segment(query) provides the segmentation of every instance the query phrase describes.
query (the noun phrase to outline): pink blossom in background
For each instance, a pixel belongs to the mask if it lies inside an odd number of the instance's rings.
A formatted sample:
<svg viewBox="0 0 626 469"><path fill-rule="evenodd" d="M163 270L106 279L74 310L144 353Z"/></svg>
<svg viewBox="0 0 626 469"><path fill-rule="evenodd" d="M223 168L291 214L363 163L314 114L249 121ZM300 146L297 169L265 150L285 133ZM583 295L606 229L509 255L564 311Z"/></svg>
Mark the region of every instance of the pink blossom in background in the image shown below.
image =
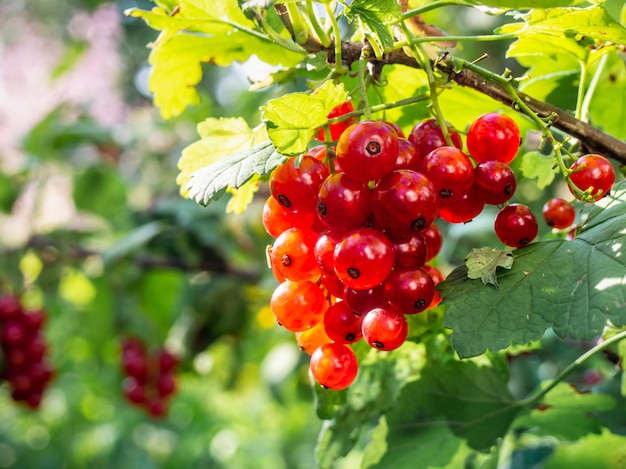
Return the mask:
<svg viewBox="0 0 626 469"><path fill-rule="evenodd" d="M85 112L105 127L122 123L127 112L118 85L122 65L118 50L123 34L119 12L114 4L104 4L91 14L84 12L77 12L68 24L68 31L73 38L87 42L85 52L73 66L58 77L51 76L63 59L65 50L61 39L47 36L43 27L27 17L0 14L0 167L12 172L22 166L24 156L19 144L30 129L61 103L66 103L78 111ZM4 22L11 22L11 33L1 33L9 28L2 27Z"/></svg>

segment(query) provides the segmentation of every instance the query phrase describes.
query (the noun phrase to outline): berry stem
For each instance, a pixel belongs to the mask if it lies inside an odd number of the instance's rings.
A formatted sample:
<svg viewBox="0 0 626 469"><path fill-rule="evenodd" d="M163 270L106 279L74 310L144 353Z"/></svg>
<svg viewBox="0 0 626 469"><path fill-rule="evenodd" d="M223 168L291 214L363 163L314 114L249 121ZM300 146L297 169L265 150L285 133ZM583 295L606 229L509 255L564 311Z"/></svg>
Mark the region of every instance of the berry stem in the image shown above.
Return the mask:
<svg viewBox="0 0 626 469"><path fill-rule="evenodd" d="M470 6L466 2L462 1L446 0L437 0L425 5L421 6L408 11L402 14L401 21L405 22L404 21L413 17L442 7L449 6Z"/></svg>
<svg viewBox="0 0 626 469"><path fill-rule="evenodd" d="M358 85L360 97L360 103L363 110L363 117L367 120L371 120L371 111L368 100L367 93L367 87L365 81L366 67L366 63L368 58L368 54L365 46L362 50L360 59L358 62Z"/></svg>
<svg viewBox="0 0 626 469"><path fill-rule="evenodd" d="M293 38L295 42L301 45L306 43L309 35L306 26L306 24L301 14L297 3L292 3L288 2L285 4L291 21Z"/></svg>
<svg viewBox="0 0 626 469"><path fill-rule="evenodd" d="M263 15L254 8L251 8L246 11L251 12L258 24L266 35L264 35L259 32L244 27L238 24L232 23L226 20L222 20L225 22L264 41L274 42L289 51L305 55L309 54L304 48L290 40L282 36L269 25Z"/></svg>
<svg viewBox="0 0 626 469"><path fill-rule="evenodd" d="M483 42L514 39L518 37L518 34L505 34L501 35L489 35L467 36L434 36L414 37L409 41L398 41L390 48L383 51L386 53L400 49L406 46L410 46L411 43L421 43L444 42L465 42L470 41Z"/></svg>
<svg viewBox="0 0 626 469"><path fill-rule="evenodd" d="M438 102L438 97L437 84L435 79L431 62L424 48L419 43L414 41L415 37L408 27L406 23L402 22L402 29L408 40L415 59L422 67L426 71L430 92L431 106L443 135L445 141L448 146L454 146L449 133L446 122Z"/></svg>
<svg viewBox="0 0 626 469"><path fill-rule="evenodd" d="M373 105L369 107L370 113L374 113L383 112L387 110L412 104L424 101L431 99L428 95L417 95L392 102ZM363 116L365 113L365 109L359 109L352 112L344 114L340 116L328 119L328 124L335 124L351 118Z"/></svg>
<svg viewBox="0 0 626 469"><path fill-rule="evenodd" d="M584 122L588 122L589 118L589 109L591 102L592 98L599 83L603 71L606 65L608 59L608 55L604 54L600 59L596 70L591 80L582 100L579 119Z"/></svg>
<svg viewBox="0 0 626 469"><path fill-rule="evenodd" d="M331 5L329 1L324 3L328 18L331 23L333 34L334 39L335 61L335 69L337 73L341 74L345 73L349 70L344 66L342 57L343 55L342 49L341 34L340 28Z"/></svg>
<svg viewBox="0 0 626 469"><path fill-rule="evenodd" d="M590 358L614 344L615 344L626 338L626 331L623 331L598 344L580 356L559 373L546 387L539 389L532 393L527 397L518 402L520 406L529 406L537 403L569 375L574 369L582 364Z"/></svg>
<svg viewBox="0 0 626 469"><path fill-rule="evenodd" d="M330 47L331 41L326 31L322 26L318 20L318 16L315 12L313 8L313 4L311 0L306 0L305 7L306 5L306 14L310 24L315 32L320 43L324 47Z"/></svg>

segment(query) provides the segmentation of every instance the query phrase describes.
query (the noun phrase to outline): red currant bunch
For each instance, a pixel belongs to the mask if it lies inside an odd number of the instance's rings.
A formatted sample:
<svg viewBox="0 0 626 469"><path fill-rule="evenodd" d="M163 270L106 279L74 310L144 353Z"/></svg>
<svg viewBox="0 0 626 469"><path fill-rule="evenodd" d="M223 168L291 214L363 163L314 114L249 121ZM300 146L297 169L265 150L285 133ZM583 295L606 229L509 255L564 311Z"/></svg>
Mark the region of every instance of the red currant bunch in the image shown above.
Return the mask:
<svg viewBox="0 0 626 469"><path fill-rule="evenodd" d="M178 360L176 356L163 347L159 348L155 353L150 354L144 342L138 338L125 338L121 344L121 359L123 372L125 376L122 383L123 394L131 404L142 407L149 415L155 418L161 418L167 414L170 400L177 390L176 371L178 364Z"/></svg>
<svg viewBox="0 0 626 469"><path fill-rule="evenodd" d="M42 329L46 319L46 313L42 310L29 311L24 308L19 298L13 295L2 295L0 299L0 341L5 360L5 365L2 375L9 383L13 400L24 403L35 410L40 406L45 390L55 375L55 370L47 357L48 351L48 345Z"/></svg>

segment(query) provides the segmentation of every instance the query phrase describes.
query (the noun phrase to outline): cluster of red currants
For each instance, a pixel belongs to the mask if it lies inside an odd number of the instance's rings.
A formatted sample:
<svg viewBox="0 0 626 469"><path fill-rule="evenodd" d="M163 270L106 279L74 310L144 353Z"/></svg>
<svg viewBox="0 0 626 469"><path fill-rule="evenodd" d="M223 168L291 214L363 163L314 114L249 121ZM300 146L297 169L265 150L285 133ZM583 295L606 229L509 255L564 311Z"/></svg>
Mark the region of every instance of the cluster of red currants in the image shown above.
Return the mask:
<svg viewBox="0 0 626 469"><path fill-rule="evenodd" d="M123 370L126 376L122 384L125 397L133 404L144 408L150 416L157 418L165 416L168 410L169 399L173 396L177 389L175 373L178 365L177 357L164 348L160 348L153 354L149 353L143 341L137 338L127 338L122 341L121 348L121 357Z"/></svg>
<svg viewBox="0 0 626 469"><path fill-rule="evenodd" d="M362 338L374 348L385 351L394 350L406 340L408 333L406 315L419 313L438 304L440 300L434 286L444 278L438 270L427 263L438 253L441 246L441 234L435 222L438 218L450 223L466 223L481 213L486 205L503 206L497 214L494 226L496 235L507 246L520 247L531 242L538 233L537 220L527 205L508 203L516 189L516 177L509 164L516 156L521 142L519 127L505 114L487 113L473 121L467 132L465 153L460 133L449 127L447 136L434 118L415 124L408 137L392 122L367 120L352 124L344 122L330 126L328 134L337 141L336 147L317 146L298 158L291 158L272 172L269 183L271 195L266 202L263 214L264 229L276 240L268 250L269 265L280 284L272 295L271 308L277 322L296 334L299 345L311 355L310 368L313 377L324 387L341 390L351 384L357 373L357 360L349 345ZM572 178L583 173L588 164L572 174Z"/></svg>
<svg viewBox="0 0 626 469"><path fill-rule="evenodd" d="M0 298L0 323L1 329L0 340L5 359L3 372L2 376L10 383L12 397L15 401L24 403L34 409L39 407L46 388L54 377L54 369L47 357L48 347L42 329L46 316L43 310L28 311L24 309L19 298L12 295L5 295Z"/></svg>

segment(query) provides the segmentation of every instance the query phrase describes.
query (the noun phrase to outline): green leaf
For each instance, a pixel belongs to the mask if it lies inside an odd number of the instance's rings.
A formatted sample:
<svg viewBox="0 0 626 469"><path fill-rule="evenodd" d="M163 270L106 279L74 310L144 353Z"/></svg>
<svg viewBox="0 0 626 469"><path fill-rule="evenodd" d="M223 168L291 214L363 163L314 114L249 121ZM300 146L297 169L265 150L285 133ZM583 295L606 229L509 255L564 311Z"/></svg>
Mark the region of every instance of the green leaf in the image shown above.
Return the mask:
<svg viewBox="0 0 626 469"><path fill-rule="evenodd" d="M520 409L508 390L506 380L494 369L468 361L450 361L442 365L438 364L425 367L422 371L419 379L406 385L393 409L386 414L388 427L387 452L376 467L382 468L439 467L462 467L457 458L465 459L472 449L487 450L501 437L505 435Z"/></svg>
<svg viewBox="0 0 626 469"><path fill-rule="evenodd" d="M520 417L515 421L514 426L542 436L552 436L565 440L574 441L590 433L600 434L604 424L598 419L594 418L592 413L613 409L616 404L614 399L609 395L593 393L578 393L571 385L561 382L557 387L549 392L542 402L542 406Z"/></svg>
<svg viewBox="0 0 626 469"><path fill-rule="evenodd" d="M586 63L589 54L595 41L602 43L610 42L616 44L626 44L626 28L613 19L603 6L593 6L588 8L536 8L523 16L525 24L516 23L503 26L497 31L502 34L513 33L519 33L519 39L512 43L507 53L509 57L529 55L546 55L564 53L569 54Z"/></svg>
<svg viewBox="0 0 626 469"><path fill-rule="evenodd" d="M200 139L186 147L183 151L178 163L180 173L177 177L177 182L180 186L182 196L188 196L186 188L190 180L191 174L226 157L250 148L257 144L268 140L264 127L251 130L245 120L241 118L208 118L198 124L197 129Z"/></svg>
<svg viewBox="0 0 626 469"><path fill-rule="evenodd" d="M279 164L285 161L285 157L276 151L271 142L264 142L246 150L241 151L213 163L191 174L189 182L185 188L191 198L202 205L207 205L210 201L219 199L225 192L228 187L239 188L255 175L266 176Z"/></svg>
<svg viewBox="0 0 626 469"><path fill-rule="evenodd" d="M400 6L396 0L355 0L350 6L346 13L346 17L351 21L359 19L369 32L373 33L375 38L383 48L389 48L393 46L394 40L390 25L401 19L401 11Z"/></svg>
<svg viewBox="0 0 626 469"><path fill-rule="evenodd" d="M552 183L558 171L555 167L556 161L554 157L544 155L537 151L532 151L522 155L522 161L520 165L520 169L524 177L530 179L537 178L537 185L539 189L544 189Z"/></svg>
<svg viewBox="0 0 626 469"><path fill-rule="evenodd" d="M268 133L278 152L288 156L298 155L305 152L316 130L327 122L327 116L333 108L347 100L348 96L343 84L336 85L332 81L328 80L319 88L312 93L296 92L269 101L262 109L263 118L266 124Z"/></svg>
<svg viewBox="0 0 626 469"><path fill-rule="evenodd" d="M535 243L514 251L515 262L512 268L499 276L500 289L485 288L481 281L467 279L467 267L456 268L439 287L443 292L443 303L448 306L445 317L445 327L452 329L452 345L461 357L472 357L483 353L488 349L495 351L505 348L511 343L524 344L541 338L550 326L559 337L570 337L581 340L588 340L600 334L608 320L618 326L626 325L626 193L625 184L615 188L616 195L606 197L593 206L577 238L571 241L556 239Z"/></svg>
<svg viewBox="0 0 626 469"><path fill-rule="evenodd" d="M135 9L127 10L126 15L143 18L152 28L163 31L153 46L149 61L154 66L149 82L149 90L154 93L154 104L160 108L162 116L167 119L180 114L187 106L197 104L201 101L195 88L202 78L201 64L208 63L220 66L227 66L236 61L244 62L254 54L264 62L274 65L292 66L302 60L303 56L278 45L268 38L254 30L255 24L245 17L235 0L181 0L175 15L157 7L150 11Z"/></svg>
<svg viewBox="0 0 626 469"><path fill-rule="evenodd" d="M497 282L496 271L498 267L510 269L513 264L513 256L509 251L505 251L493 248L484 247L473 249L466 259L465 264L468 270L467 274L470 279L475 279L480 278L484 284L490 283L497 288L499 287Z"/></svg>
<svg viewBox="0 0 626 469"><path fill-rule="evenodd" d="M565 468L588 469L618 469L623 468L623 462L626 458L626 437L621 435L614 434L605 429L600 435L590 435L569 444L563 444L558 446L548 460L542 467L545 469L560 469Z"/></svg>

